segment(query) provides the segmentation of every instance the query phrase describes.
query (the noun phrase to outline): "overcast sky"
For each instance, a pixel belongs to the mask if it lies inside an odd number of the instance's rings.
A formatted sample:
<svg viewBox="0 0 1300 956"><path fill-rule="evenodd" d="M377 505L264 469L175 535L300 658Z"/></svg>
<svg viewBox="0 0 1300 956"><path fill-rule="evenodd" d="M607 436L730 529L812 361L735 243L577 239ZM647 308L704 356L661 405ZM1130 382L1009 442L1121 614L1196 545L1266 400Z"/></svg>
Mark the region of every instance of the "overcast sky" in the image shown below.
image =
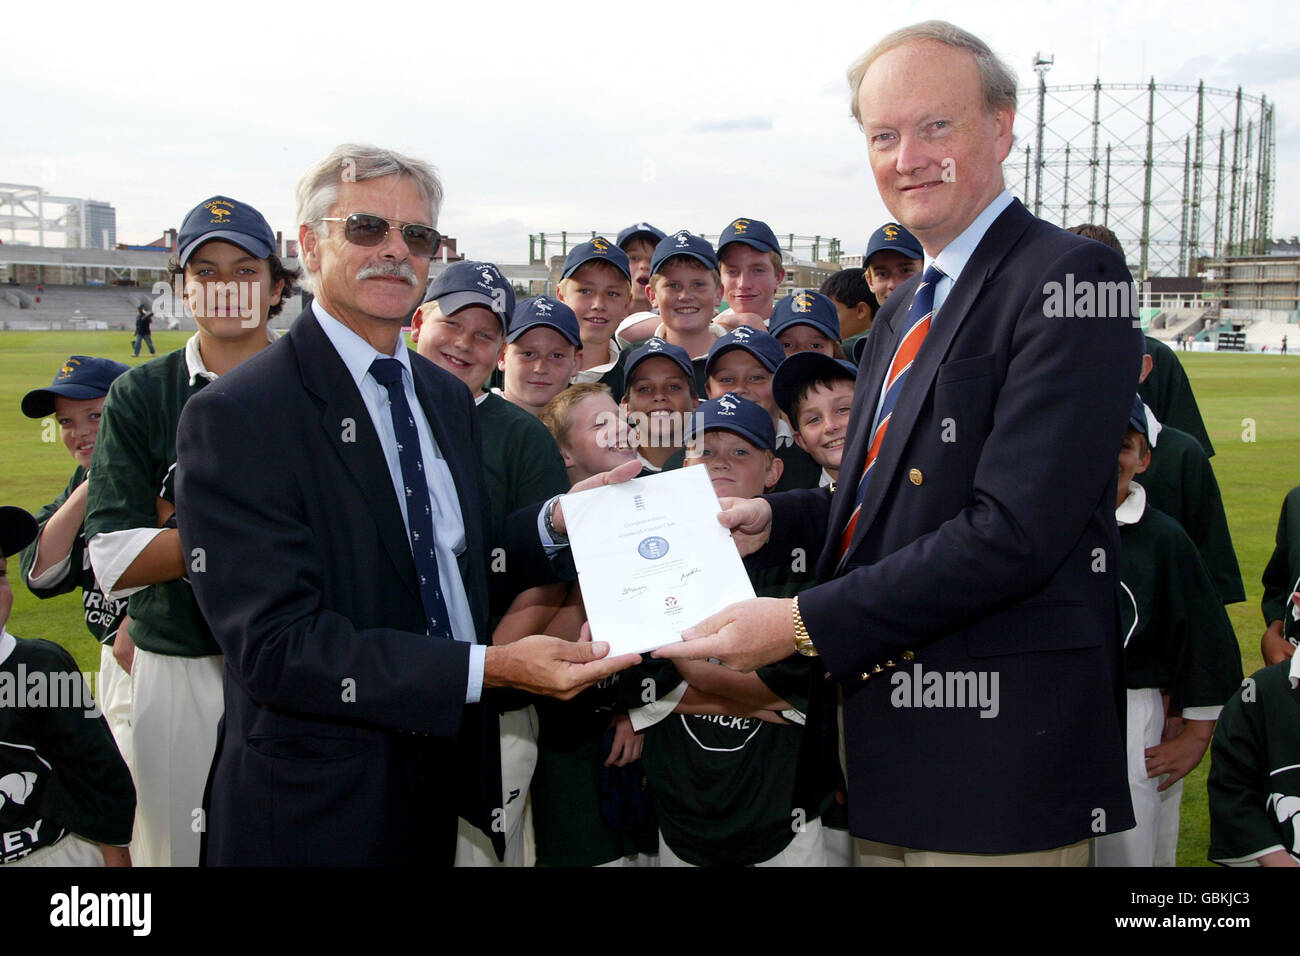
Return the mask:
<svg viewBox="0 0 1300 956"><path fill-rule="evenodd" d="M36 184L58 194L99 198L117 207L118 242L148 242L211 194L229 194L261 208L275 228L295 236L293 186L302 171L340 141L371 142L408 152L437 164L447 191L440 226L472 258L525 262L530 232L619 228L636 220L714 234L738 215L764 219L779 233L834 235L854 251L887 216L869 175L863 139L849 116L845 67L882 34L928 17L948 19L979 35L1016 70L1022 88L1037 82L1030 66L1034 52L1056 55L1048 84L1145 81L1236 87L1276 102L1278 168L1273 235L1300 234L1300 17L1293 0L1270 0L1233 8L1200 0L913 3L769 2L539 3L400 4L128 3L56 21L40 3L6 10L8 40L0 71L4 102L0 181ZM1035 102L1021 96L1021 143Z"/></svg>

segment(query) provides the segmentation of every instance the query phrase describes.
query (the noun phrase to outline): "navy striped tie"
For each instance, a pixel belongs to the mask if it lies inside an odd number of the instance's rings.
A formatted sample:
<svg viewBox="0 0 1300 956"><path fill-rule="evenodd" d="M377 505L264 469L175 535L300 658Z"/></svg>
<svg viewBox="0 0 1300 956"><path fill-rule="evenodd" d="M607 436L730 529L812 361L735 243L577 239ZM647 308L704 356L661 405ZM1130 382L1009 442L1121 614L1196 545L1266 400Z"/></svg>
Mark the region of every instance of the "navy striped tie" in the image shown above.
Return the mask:
<svg viewBox="0 0 1300 956"><path fill-rule="evenodd" d="M373 361L369 370L372 377L387 389L403 482L410 543L419 581L421 597L427 620L427 631L433 637L452 638L448 609L441 590L432 519L432 508L420 451L419 436L403 383L403 365L399 360L379 358Z"/></svg>

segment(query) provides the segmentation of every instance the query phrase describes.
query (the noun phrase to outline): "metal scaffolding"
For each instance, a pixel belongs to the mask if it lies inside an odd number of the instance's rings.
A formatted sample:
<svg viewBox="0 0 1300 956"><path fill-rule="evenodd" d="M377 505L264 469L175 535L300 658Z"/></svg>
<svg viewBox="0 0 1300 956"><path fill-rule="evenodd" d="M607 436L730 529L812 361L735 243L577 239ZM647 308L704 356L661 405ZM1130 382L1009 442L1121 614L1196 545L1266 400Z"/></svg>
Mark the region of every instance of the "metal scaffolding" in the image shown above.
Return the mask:
<svg viewBox="0 0 1300 956"><path fill-rule="evenodd" d="M1037 112L1017 115L1017 140L1026 144L1007 158L1007 179L1013 188L1022 181L1015 168L1024 161L1022 200L1038 215L1066 227L1088 222L1106 224L1122 241L1135 277L1192 275L1201 255L1263 254L1272 225L1276 149L1274 107L1265 97L1227 89L1150 82L1047 86L1046 75L1052 59L1036 55L1037 88L1020 91L1021 103L1036 102Z"/></svg>

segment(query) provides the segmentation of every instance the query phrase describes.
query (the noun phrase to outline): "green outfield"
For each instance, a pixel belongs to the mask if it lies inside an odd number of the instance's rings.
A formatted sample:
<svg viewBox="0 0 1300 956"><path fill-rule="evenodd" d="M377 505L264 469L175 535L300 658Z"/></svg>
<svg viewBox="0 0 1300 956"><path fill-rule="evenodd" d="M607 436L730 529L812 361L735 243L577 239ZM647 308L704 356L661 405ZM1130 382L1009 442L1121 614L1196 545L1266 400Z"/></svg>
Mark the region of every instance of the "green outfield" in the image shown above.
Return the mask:
<svg viewBox="0 0 1300 956"><path fill-rule="evenodd" d="M1300 482L1300 358L1290 356L1181 353L1217 453L1213 463L1221 488L1248 596L1246 602L1228 608L1242 651L1243 669L1247 675L1260 668L1259 641L1264 626L1259 609L1261 572L1272 550L1278 511L1285 493ZM149 358L131 358L131 334L124 332L0 332L0 460L4 464L0 487L0 504L18 505L33 511L54 498L64 487L74 465L56 433L23 416L18 405L24 392L49 383L63 360L72 354L102 355L135 365ZM82 624L79 595L42 602L35 600L13 573L15 603L9 629L19 636L55 639L71 651L85 671L98 669L98 650ZM1180 865L1206 865L1208 838L1205 780L1208 759L1187 779L1179 859ZM158 332L152 337L160 353L183 346L186 332Z"/></svg>

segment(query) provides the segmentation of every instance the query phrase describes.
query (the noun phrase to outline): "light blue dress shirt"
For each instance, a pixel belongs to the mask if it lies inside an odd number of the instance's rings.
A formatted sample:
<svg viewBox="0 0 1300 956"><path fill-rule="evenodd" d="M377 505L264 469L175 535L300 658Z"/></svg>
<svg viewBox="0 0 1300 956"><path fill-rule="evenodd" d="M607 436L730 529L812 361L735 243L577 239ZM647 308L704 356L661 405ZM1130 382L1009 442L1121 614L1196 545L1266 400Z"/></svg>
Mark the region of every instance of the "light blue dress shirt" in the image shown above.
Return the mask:
<svg viewBox="0 0 1300 956"><path fill-rule="evenodd" d="M466 548L465 528L454 480L435 440L423 409L415 393L408 349L400 335L393 355L385 355L325 311L319 301L314 300L313 311L323 331L335 349L356 384L379 438L409 541L410 535L403 481L386 388L368 373L375 358L394 358L403 365L403 384L409 404L414 413L431 501L440 583L447 604L453 638L470 644L469 670L466 694L466 703L478 702L482 691L486 646L475 643L475 625L457 560Z"/></svg>

